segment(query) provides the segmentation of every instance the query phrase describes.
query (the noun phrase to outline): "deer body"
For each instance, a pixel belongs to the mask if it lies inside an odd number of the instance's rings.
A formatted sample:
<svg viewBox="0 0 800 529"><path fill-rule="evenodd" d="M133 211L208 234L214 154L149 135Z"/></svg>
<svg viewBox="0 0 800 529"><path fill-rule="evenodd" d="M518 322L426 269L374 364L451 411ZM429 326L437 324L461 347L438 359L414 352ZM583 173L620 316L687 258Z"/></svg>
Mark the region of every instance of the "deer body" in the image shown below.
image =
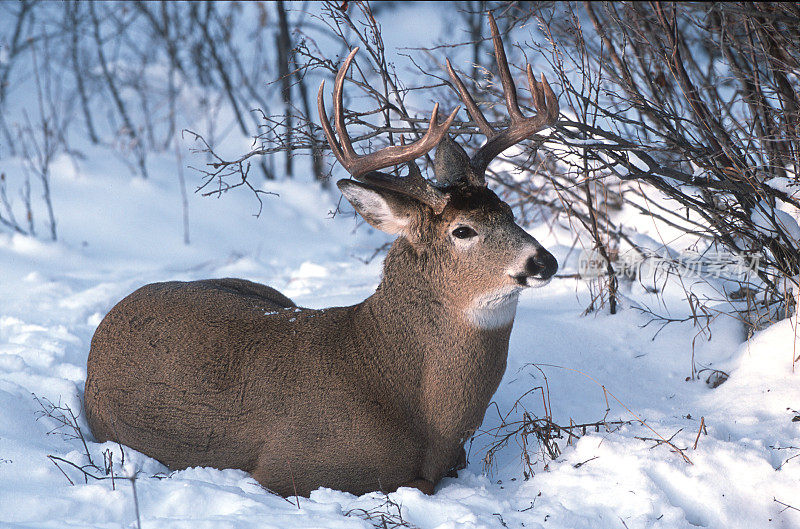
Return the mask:
<svg viewBox="0 0 800 529"><path fill-rule="evenodd" d="M99 326L92 341L85 395L88 422L98 441L115 440L154 457L173 469L197 466L244 469L266 487L282 495L306 494L322 485L356 493L393 489L420 480L433 484L461 461L463 443L479 425L504 372L518 286L511 277L488 266L466 276L455 253L445 258L431 241L445 225L449 231L467 213L475 224L502 223L485 251L505 249L509 257L520 254L520 271L540 246L507 218L509 213L495 196L493 204L481 204L488 212L463 210L456 199L424 233L398 239L385 258L383 278L375 294L357 305L316 310L299 308L270 287L235 279L158 283L140 288L113 308ZM488 275L500 279L488 304L484 300ZM493 197L493 192L480 189L480 204ZM463 278L460 287L449 276Z"/></svg>
<svg viewBox="0 0 800 529"><path fill-rule="evenodd" d="M110 312L94 336L91 362L102 362L103 367L92 372L85 389L90 425L98 440L118 440L161 461L173 469L197 466L244 469L269 489L283 495L306 494L322 485L359 494L375 490L391 490L420 478L435 483L459 461L463 442L476 428L504 372L510 325L490 330L478 329L466 322L456 326L444 307L420 316L421 321L408 321L422 302L429 306L430 292L414 290L415 295L396 295L398 286L408 292L409 285L384 280L376 293L359 305L316 310L277 306L269 297L257 297L235 291L246 282L213 281L151 284L133 293ZM212 330L201 348L196 339L199 330ZM124 325L125 333L114 332ZM431 331L418 334L420 327Z"/></svg>
<svg viewBox="0 0 800 529"><path fill-rule="evenodd" d="M333 110L341 145L336 141L319 93L321 123L333 152L357 180L341 180L336 184L358 213L374 227L399 236L385 258L382 281L374 294L358 305L317 310L300 308L271 287L237 279L160 283L143 286L112 309L99 326L92 341L84 399L88 422L97 440L121 442L177 469L195 466L242 469L251 473L262 485L282 495L306 494L322 485L358 494L412 485L428 493L447 472L464 464L463 442L477 429L504 372L518 296L522 288L545 285L558 268L554 257L514 222L510 207L486 187L483 174L489 161L503 150L555 121L558 104L547 82L537 83L528 69L530 86L539 115L524 119L514 97L506 96L512 124L502 133L492 130L452 69L448 69L469 111L489 140L472 159L446 134L455 113L439 125L435 108L426 136L411 145L394 146L366 156L356 156L344 127L341 88L354 49L337 76ZM435 147L434 168L439 187L431 186L413 165L402 179L375 170L411 161ZM490 17L504 90L514 92L496 25Z"/></svg>

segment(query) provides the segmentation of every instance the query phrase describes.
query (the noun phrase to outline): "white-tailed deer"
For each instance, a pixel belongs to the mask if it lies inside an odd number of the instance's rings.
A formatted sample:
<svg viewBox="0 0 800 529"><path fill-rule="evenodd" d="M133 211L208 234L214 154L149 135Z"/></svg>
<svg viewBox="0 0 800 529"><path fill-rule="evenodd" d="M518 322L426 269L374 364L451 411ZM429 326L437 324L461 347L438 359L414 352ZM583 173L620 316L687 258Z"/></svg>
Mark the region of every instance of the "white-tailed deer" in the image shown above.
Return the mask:
<svg viewBox="0 0 800 529"><path fill-rule="evenodd" d="M558 268L555 258L514 222L511 208L486 187L484 173L490 161L507 148L553 124L558 114L558 101L545 79L537 83L528 64L527 74L537 116L525 118L520 111L498 29L490 17L496 56L511 124L500 132L489 124L450 65L448 71L473 120L489 140L471 159L447 134L458 109L440 124L435 106L428 131L419 141L357 156L346 131L342 101L343 82L357 48L347 57L336 78L333 102L337 139L325 113L321 86L318 101L323 130L336 157L356 180L340 180L337 186L369 224L398 237L385 258L382 281L374 294L357 305L316 310L301 308L272 288L240 279L227 279L149 284L131 294L113 308L98 327L92 341L85 392L86 417L97 441L118 441L159 460L172 469L200 466L244 469L265 487L283 495L306 495L321 485L357 494L412 485L429 494L444 475L464 462L463 442L477 429L505 370L509 338L521 289L545 284ZM428 182L411 162L435 147L435 185ZM409 163L410 175L396 178L377 169Z"/></svg>

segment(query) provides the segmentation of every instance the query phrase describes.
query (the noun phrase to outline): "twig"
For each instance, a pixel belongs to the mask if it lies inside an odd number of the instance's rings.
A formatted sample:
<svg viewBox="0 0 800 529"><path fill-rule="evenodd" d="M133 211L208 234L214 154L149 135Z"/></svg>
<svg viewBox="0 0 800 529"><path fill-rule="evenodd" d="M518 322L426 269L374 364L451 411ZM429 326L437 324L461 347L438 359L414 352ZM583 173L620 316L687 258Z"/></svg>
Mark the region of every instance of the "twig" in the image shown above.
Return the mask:
<svg viewBox="0 0 800 529"><path fill-rule="evenodd" d="M75 484L71 479L64 471L57 462L56 459L61 459L59 458L55 458L54 456L48 455L48 457L51 461L59 470L73 487ZM67 462L71 464L73 463L69 462Z"/></svg>
<svg viewBox="0 0 800 529"><path fill-rule="evenodd" d="M800 508L795 507L778 500L774 497L773 496L773 501L783 506L785 508L779 512L783 512L790 509L796 511L800 512Z"/></svg>
<svg viewBox="0 0 800 529"><path fill-rule="evenodd" d="M696 438L693 445L693 450L696 450L701 433L705 432L706 434L705 429L705 425L704 416L701 416L701 419L700 424Z"/></svg>
<svg viewBox="0 0 800 529"><path fill-rule="evenodd" d="M581 375L588 379L603 389L605 395L610 396L632 416L639 423L657 436L659 444L665 444L671 447L677 453L679 453L686 463L693 464L690 458L686 455L684 451L673 444L670 440L666 439L636 414L602 384L589 375L579 370L551 364L538 364L538 365L571 371Z"/></svg>
<svg viewBox="0 0 800 529"><path fill-rule="evenodd" d="M139 504L137 491L136 484L136 478L137 480L136 473L129 478L132 486L133 497L136 517L137 525L137 529L141 529L141 522Z"/></svg>
<svg viewBox="0 0 800 529"><path fill-rule="evenodd" d="M297 508L300 509L299 494L298 496L297 491L293 474L290 461L288 459L287 461L287 467L288 465L291 480L293 489L297 504Z"/></svg>

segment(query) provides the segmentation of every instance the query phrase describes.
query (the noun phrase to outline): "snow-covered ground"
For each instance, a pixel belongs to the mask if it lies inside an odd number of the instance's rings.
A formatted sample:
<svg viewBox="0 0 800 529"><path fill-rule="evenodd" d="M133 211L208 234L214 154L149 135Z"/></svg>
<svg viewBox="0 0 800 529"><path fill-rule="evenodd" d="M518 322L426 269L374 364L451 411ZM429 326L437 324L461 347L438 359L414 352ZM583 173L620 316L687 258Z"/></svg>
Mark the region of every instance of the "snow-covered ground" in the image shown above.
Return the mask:
<svg viewBox="0 0 800 529"><path fill-rule="evenodd" d="M308 179L270 183L262 217L252 215L258 208L252 194L234 191L218 199L189 194L191 245L183 244L181 197L174 158L152 155L150 180L135 179L119 161L87 146L85 162L60 157L52 168L52 192L60 241L53 243L0 231L0 527L58 528L71 527L252 527L267 528L409 526L423 529L468 527L583 528L800 528L800 374L792 373L796 320L780 321L746 341L742 323L724 314L716 315L706 331L690 321L671 323L662 329L631 305L640 302L679 319L689 315L682 288L668 289L663 304L637 284L623 284L622 310L613 316L602 310L583 316L592 296L586 283L573 279L555 279L548 287L523 293L512 336L508 369L479 435L469 445L469 465L457 478L445 478L431 497L407 488L390 494L373 493L358 497L324 488L291 501L267 493L243 471L196 468L172 473L152 459L116 445L94 443L81 411L89 344L95 328L114 303L143 284L161 280L240 277L272 285L301 305L315 308L356 303L371 294L380 279L381 256L365 263L388 238L344 214L331 218L340 194L308 184ZM503 414L507 424L523 419L523 406L537 417L544 417L542 386L555 424L624 421L623 425L589 430L576 441L556 440L562 453L554 460L543 458L533 434L527 440L533 473L525 461L518 436L496 452L488 469L483 463ZM68 408L75 413L93 462L102 469L105 453L113 454L115 478L136 476L135 487L125 479L86 481L77 467L89 464L83 442L57 421ZM577 258L570 232L541 225L530 232L560 259L564 273L576 272ZM726 371L731 377L717 388L691 377L693 365ZM386 34L389 47L406 45L416 37L394 29ZM383 27L400 29L413 12L401 10ZM19 160L0 158L0 173L19 174ZM647 218L637 216L629 223L647 233ZM702 297L705 285L687 280L686 286ZM411 24L416 33L432 34L424 24ZM104 474L97 468L85 467L93 476ZM203 163L187 153L187 164ZM196 176L187 170L190 191ZM683 450L678 454L660 438Z"/></svg>
<svg viewBox="0 0 800 529"><path fill-rule="evenodd" d="M531 436L534 475L525 480L522 451L516 438L498 452L488 474L482 462L493 435L479 435L470 446L470 466L456 479L445 479L431 498L406 488L387 496L376 492L360 497L321 488L308 498L288 501L265 492L243 471L200 468L171 473L149 458L125 449L125 467L120 467L120 447L93 443L83 417L78 417L94 462L102 467L104 449L114 452L116 477L135 474L141 527L370 527L365 513L418 527L616 527L797 527L800 522L800 503L800 439L798 375L791 373L794 338L793 321L779 322L745 343L741 323L723 315L714 319L711 341L690 323L671 323L652 340L656 327L640 327L650 319L630 307L613 316L601 313L582 316L590 295L583 283L559 278L545 288L527 292L522 298L512 337L508 370L483 427L493 429L519 396L547 380L553 419L558 424L621 420L631 422L613 431L590 431L571 445L560 439L561 456L545 465ZM1 232L0 243L0 525L26 527L134 527L136 519L132 485L126 480L84 482L80 472L50 455L81 465L88 463L80 440L50 432L59 424L41 414L39 401L66 405L79 414L90 338L101 318L118 300L142 284L158 280L237 276L274 285L302 305L320 307L357 302L370 294L379 281L380 257L365 265L362 261L387 239L347 215L329 216L339 197L306 184L285 182L269 185L280 197L267 197L264 215L256 220L253 195L233 192L221 199L190 196L191 245L183 245L178 182L166 160L150 181L133 179L110 162L75 167L64 158L53 173L53 193L61 238L56 244ZM695 362L727 371L731 378L714 390L700 380L690 381L693 341ZM542 227L531 231L562 260L568 252L569 238ZM636 416L683 451L692 462L652 439L658 435L637 422ZM541 392L535 392L523 401L530 412L543 417ZM646 301L646 294L634 285L626 296ZM523 417L519 408L506 418L510 422ZM694 447L702 416L706 428Z"/></svg>

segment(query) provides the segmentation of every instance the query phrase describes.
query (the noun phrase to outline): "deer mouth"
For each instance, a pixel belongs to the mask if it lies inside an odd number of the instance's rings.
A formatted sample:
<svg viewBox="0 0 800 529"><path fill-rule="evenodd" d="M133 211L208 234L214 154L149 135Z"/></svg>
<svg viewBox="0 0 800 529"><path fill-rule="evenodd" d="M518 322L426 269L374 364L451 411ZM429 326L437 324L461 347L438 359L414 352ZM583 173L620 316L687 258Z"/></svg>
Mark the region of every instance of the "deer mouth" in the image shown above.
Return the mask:
<svg viewBox="0 0 800 529"><path fill-rule="evenodd" d="M525 274L519 274L509 276L520 286L524 288L537 288L542 287L546 285L551 281L551 277L545 278L537 278L537 277Z"/></svg>

